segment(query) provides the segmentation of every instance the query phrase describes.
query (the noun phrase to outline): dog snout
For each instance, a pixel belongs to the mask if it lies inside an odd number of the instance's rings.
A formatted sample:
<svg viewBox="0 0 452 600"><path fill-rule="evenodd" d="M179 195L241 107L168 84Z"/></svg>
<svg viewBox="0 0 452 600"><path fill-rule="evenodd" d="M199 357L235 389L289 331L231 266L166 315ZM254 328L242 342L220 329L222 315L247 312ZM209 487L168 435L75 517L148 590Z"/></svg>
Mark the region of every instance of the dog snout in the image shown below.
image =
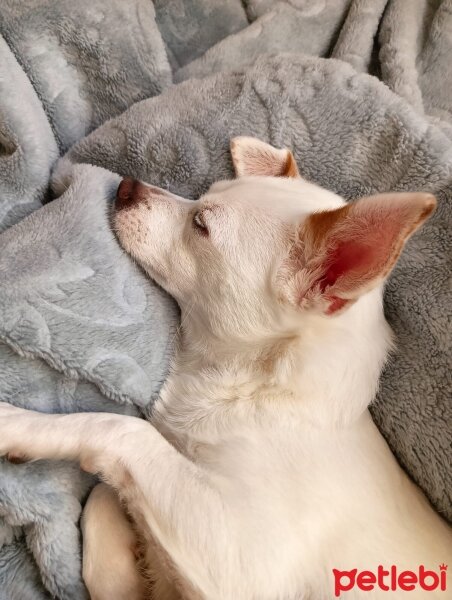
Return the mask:
<svg viewBox="0 0 452 600"><path fill-rule="evenodd" d="M120 183L117 191L116 198L115 207L117 211L130 208L146 198L146 186L138 180L129 177L123 179Z"/></svg>

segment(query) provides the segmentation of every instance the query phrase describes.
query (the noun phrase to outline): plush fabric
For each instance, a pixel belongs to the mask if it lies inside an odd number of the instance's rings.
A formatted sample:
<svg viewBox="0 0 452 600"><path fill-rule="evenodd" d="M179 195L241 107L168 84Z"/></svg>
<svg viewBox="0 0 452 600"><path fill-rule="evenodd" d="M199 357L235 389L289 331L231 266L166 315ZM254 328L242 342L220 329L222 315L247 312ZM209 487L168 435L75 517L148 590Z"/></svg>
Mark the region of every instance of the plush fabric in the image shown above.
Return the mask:
<svg viewBox="0 0 452 600"><path fill-rule="evenodd" d="M155 22L155 13L152 3L145 0L57 0L2 0L0 11L0 32L33 84L51 123L61 149L67 149L70 145L109 118L119 114L136 101L159 93L171 83L171 74L162 39Z"/></svg>
<svg viewBox="0 0 452 600"><path fill-rule="evenodd" d="M59 190L70 183L68 190L59 198L0 235L0 271L3 275L0 290L0 363L0 399L45 412L112 411L136 415L152 401L164 380L175 337L177 309L161 289L150 285L144 275L122 252L110 227L109 210L119 179L117 175L89 166L81 166L58 182ZM48 590L58 598L72 600L84 597L85 591L80 579L80 540L77 525L81 508L92 481L74 465L42 462L15 466L3 461L0 465L0 515L8 525L24 525L21 549L25 543L39 567ZM16 581L23 577L19 574L11 581L5 573L6 582L0 589L14 598ZM0 583L3 569L9 570L12 566L2 561L2 554L11 552L6 542L0 552ZM28 563L18 559L18 569L29 568Z"/></svg>
<svg viewBox="0 0 452 600"><path fill-rule="evenodd" d="M0 187L0 231L15 223L23 217L40 207L47 189L51 168L58 156L57 144L44 110L34 89L9 47L0 34Z"/></svg>
<svg viewBox="0 0 452 600"><path fill-rule="evenodd" d="M157 22L166 45L169 60L174 69L187 64L196 58L200 56L220 39L247 27L248 23L241 0L222 0L218 2L210 0L154 0Z"/></svg>
<svg viewBox="0 0 452 600"><path fill-rule="evenodd" d="M233 135L254 135L275 145L292 148L303 176L350 199L386 190L424 190L436 194L440 206L431 220L410 240L386 288L385 311L397 337L397 347L385 371L372 415L400 462L442 515L452 521L452 465L450 337L451 306L449 282L452 179L451 54L452 1L427 0L292 0L275 4L264 0L222 2L223 12L208 0L156 3L157 28L151 2L91 0L82 3L7 0L0 6L0 186L0 396L1 400L47 412L110 411L147 415L168 371L178 323L177 306L160 288L152 284L120 248L110 227L110 209L120 175L131 175L190 198L198 198L214 180L233 176L228 144ZM74 464L39 462L21 465L0 462L0 600L50 599L79 600L87 597L80 575L80 538L77 526L81 507L94 481ZM165 45L179 83L172 87ZM55 164L56 158L72 144L67 154Z"/></svg>
<svg viewBox="0 0 452 600"><path fill-rule="evenodd" d="M252 65L257 58L263 54L274 54L284 52L305 53L318 56L326 56L330 51L332 42L335 38L347 13L350 0L326 0L322 2L279 2L257 3L254 14L260 15L250 26L222 40L197 59L175 72L175 82L195 77L205 76L226 69L235 70ZM265 5L269 10L263 11Z"/></svg>

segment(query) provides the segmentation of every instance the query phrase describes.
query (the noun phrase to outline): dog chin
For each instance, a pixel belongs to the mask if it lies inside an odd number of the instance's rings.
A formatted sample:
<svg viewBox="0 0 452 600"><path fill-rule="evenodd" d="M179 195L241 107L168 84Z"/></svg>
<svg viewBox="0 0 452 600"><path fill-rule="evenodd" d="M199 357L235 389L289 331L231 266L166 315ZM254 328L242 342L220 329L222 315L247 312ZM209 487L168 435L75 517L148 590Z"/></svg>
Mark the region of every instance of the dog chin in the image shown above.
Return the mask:
<svg viewBox="0 0 452 600"><path fill-rule="evenodd" d="M148 276L167 292L170 292L167 288L167 279L158 267L149 263L148 260L145 260L141 257L140 252L136 251L134 247L129 243L132 239L129 232L122 232L118 227L117 232L117 236L121 246L130 257L145 271Z"/></svg>
<svg viewBox="0 0 452 600"><path fill-rule="evenodd" d="M150 265L140 263L143 268L152 280L154 280L159 286L168 291L166 284L166 279L163 274L162 274L154 267Z"/></svg>

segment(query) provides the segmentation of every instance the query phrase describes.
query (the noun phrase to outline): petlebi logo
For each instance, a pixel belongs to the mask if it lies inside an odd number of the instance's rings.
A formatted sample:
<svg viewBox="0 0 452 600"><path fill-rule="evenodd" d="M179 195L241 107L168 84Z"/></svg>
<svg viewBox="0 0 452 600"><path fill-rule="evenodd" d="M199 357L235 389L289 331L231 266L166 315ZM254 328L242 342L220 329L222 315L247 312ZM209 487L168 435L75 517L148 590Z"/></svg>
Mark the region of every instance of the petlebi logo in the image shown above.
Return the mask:
<svg viewBox="0 0 452 600"><path fill-rule="evenodd" d="M392 592L400 590L405 591L411 591L417 589L421 589L427 592L437 590L446 591L447 587L447 565L441 564L437 570L429 570L424 565L420 565L416 571L407 570L399 571L397 566L393 565L387 568L379 565L376 572L368 570L358 571L358 569L344 570L333 569L334 581L334 588L335 596L339 597L344 593L357 588L362 591L371 591L375 589L379 589L383 591Z"/></svg>

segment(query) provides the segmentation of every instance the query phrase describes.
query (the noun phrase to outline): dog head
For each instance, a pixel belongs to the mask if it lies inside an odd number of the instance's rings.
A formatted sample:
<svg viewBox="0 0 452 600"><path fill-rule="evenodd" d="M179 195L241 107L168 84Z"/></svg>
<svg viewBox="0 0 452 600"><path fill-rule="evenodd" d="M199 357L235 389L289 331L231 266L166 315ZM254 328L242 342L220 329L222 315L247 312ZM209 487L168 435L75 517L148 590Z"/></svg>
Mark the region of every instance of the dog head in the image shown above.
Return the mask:
<svg viewBox="0 0 452 600"><path fill-rule="evenodd" d="M425 193L391 193L377 195L346 204L342 198L303 179L290 151L277 149L256 139L243 137L232 140L231 151L237 179L215 183L198 201L188 201L163 190L135 180L124 179L118 189L115 217L115 226L120 243L155 280L175 298L190 321L210 335L225 341L242 340L287 333L313 314L329 320L342 314L371 290L380 286L394 266L408 238L427 218L436 206L435 197Z"/></svg>

